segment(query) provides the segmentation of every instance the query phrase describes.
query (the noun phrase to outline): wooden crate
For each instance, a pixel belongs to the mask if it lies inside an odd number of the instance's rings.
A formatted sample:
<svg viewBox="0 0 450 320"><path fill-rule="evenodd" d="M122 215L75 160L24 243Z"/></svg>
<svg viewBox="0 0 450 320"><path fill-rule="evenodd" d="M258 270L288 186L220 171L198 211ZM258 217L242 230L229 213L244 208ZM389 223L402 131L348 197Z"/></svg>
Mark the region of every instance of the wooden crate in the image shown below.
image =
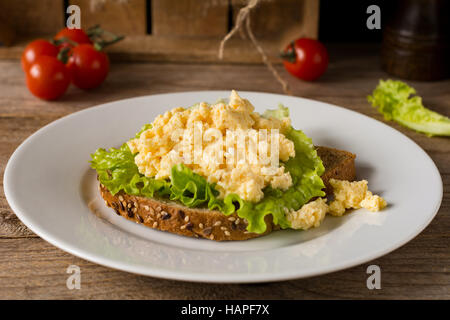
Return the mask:
<svg viewBox="0 0 450 320"><path fill-rule="evenodd" d="M190 0L151 0L152 10L152 15L151 19L152 27L152 35L166 37L192 37L196 38L209 37L222 37L228 32L228 20L229 0L206 1Z"/></svg>
<svg viewBox="0 0 450 320"><path fill-rule="evenodd" d="M146 35L147 28L146 5L146 0L128 0L126 4L115 1L106 2L97 8L93 8L92 4L92 0L69 0L69 4L79 5L81 12L81 28L88 28L94 25L99 24L106 30L132 37L136 35Z"/></svg>
<svg viewBox="0 0 450 320"><path fill-rule="evenodd" d="M42 0L38 1L26 0L19 1L9 0L1 0L0 5L0 13L9 17L0 28L12 30L17 35L12 47L0 47L0 58L17 58L30 38L50 36L64 25L64 3L80 5L82 27L88 27L99 23L106 29L126 36L125 40L107 49L113 59L131 61L219 62L246 63L261 63L261 58L249 41L238 34L227 43L223 60L219 61L217 55L220 41L233 27L238 12L245 4L247 0L107 0L93 11L92 0ZM279 62L278 53L293 39L303 36L317 38L318 28L319 0L263 0L252 13L252 29L272 61ZM21 13L28 19L19 19Z"/></svg>
<svg viewBox="0 0 450 320"><path fill-rule="evenodd" d="M37 36L51 34L56 32L64 26L64 16L63 1L47 0L19 0L0 0L0 20L6 25L13 29L18 37L29 36Z"/></svg>

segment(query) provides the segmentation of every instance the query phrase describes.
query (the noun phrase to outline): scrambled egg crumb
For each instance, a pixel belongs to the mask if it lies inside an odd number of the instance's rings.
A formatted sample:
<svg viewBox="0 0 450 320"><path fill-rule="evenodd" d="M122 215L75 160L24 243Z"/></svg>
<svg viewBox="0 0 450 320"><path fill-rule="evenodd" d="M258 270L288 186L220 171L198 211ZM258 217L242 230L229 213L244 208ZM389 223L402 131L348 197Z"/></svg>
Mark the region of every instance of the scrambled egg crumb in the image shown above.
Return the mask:
<svg viewBox="0 0 450 320"><path fill-rule="evenodd" d="M373 195L368 189L366 180L350 182L350 181L330 179L330 183L333 188L334 195L334 199L328 206L325 199L319 198L303 206L298 211L291 211L287 213L287 218L291 223L292 229L301 229L306 230L312 227L318 227L325 217L327 212L334 216L341 216L345 213L346 209L354 209L365 208L373 212L379 211L387 206L386 201L381 197L377 195Z"/></svg>
<svg viewBox="0 0 450 320"><path fill-rule="evenodd" d="M386 207L387 206L387 202L381 197L377 195L373 195L370 191L368 191L365 198L360 202L361 207L368 209L369 211L376 212Z"/></svg>
<svg viewBox="0 0 450 320"><path fill-rule="evenodd" d="M314 201L308 203L302 206L299 210L295 211L291 211L287 214L287 218L291 223L291 227L294 229L301 229L306 230L312 227L318 227L321 223L325 217L325 216L328 211L328 207L326 203L326 199L319 198Z"/></svg>
<svg viewBox="0 0 450 320"><path fill-rule="evenodd" d="M332 186L334 195L334 200L329 204L330 214L334 216L341 216L345 213L346 209L354 209L365 208L373 212L378 211L386 207L386 201L382 198L376 195L374 196L368 189L368 181L364 180L351 182L343 180L330 179L330 185Z"/></svg>
<svg viewBox="0 0 450 320"><path fill-rule="evenodd" d="M235 193L245 200L257 202L264 197L263 189L270 184L271 188L286 190L292 185L292 177L282 164L274 168L270 162L266 164L234 161L236 163L228 163L225 158L231 154L225 142L227 135L227 130L242 130L247 133L258 133L258 129L267 129L267 141L271 143L270 129L279 129L279 160L286 161L295 155L294 143L284 135L291 125L288 117L281 120L273 118L267 119L254 112L254 108L247 99L243 99L233 90L229 99L229 103L219 102L213 105L202 103L188 109L176 108L157 117L152 124L152 128L143 132L139 138L130 140L128 145L132 153L136 153L135 162L141 174L158 179L165 179L170 177L171 170L174 165L183 163L194 172L206 178L209 183L216 183L216 188L220 193L219 198L224 198L227 194ZM223 142L218 139L201 139L203 156L196 159L194 147L194 123L201 122L203 134L209 129L218 129L222 134L224 143L219 147L223 149L222 161L217 161L219 143ZM185 145L190 146L191 161L187 161L185 157ZM175 136L182 129L183 134Z"/></svg>

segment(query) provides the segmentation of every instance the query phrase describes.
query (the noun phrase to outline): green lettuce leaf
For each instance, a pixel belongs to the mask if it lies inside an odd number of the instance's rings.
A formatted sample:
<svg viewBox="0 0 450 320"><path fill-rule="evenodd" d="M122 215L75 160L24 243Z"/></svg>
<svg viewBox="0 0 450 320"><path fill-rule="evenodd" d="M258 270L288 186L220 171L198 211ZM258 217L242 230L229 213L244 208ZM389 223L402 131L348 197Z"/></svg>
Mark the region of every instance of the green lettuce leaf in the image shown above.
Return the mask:
<svg viewBox="0 0 450 320"><path fill-rule="evenodd" d="M99 181L114 195L122 190L128 194L133 195L139 195L147 197L153 197L157 195L162 196L170 194L170 182L146 177L140 174L134 160L135 155L132 154L127 144L125 143L119 148L110 148L109 151L102 148L97 149L95 153L91 154L91 167L97 171ZM137 138L146 130L151 128L151 124L145 124L135 136Z"/></svg>
<svg viewBox="0 0 450 320"><path fill-rule="evenodd" d="M290 228L290 223L286 217L286 210L297 210L312 198L326 195L323 191L324 185L320 177L325 169L310 139L302 131L291 128L286 134L287 138L294 142L296 156L283 164L292 177L293 184L289 189L284 191L268 187L264 189L264 197L260 202L256 203L243 200L236 194L229 194L223 199L218 199L219 192L215 189L215 185L208 183L205 178L195 173L183 164L175 165L171 170L170 181L149 178L140 174L134 160L135 155L133 155L126 144L117 149L112 148L108 151L99 148L92 156L91 166L98 172L100 182L104 184L113 195L122 190L129 194L148 197L163 196L179 202L188 207L202 207L220 211L226 215L236 212L240 218L248 221L247 231L257 233L263 233L266 229L265 216L272 214L274 223L284 228ZM270 114L270 116L280 118L288 116L288 109L280 105L278 111Z"/></svg>
<svg viewBox="0 0 450 320"><path fill-rule="evenodd" d="M406 127L430 136L438 135L443 136L450 136L450 119L447 117L428 109L423 106L421 97L416 95L415 89L400 81L388 80L386 81L380 80L379 84L368 99L372 106L377 108L379 112L383 114L386 120L393 120Z"/></svg>
<svg viewBox="0 0 450 320"><path fill-rule="evenodd" d="M157 195L162 196L170 193L170 184L168 181L155 179L146 177L140 174L134 160L134 156L125 142L120 148L110 148L109 151L101 148L91 155L91 167L97 171L99 181L114 195L122 190L126 193L132 195L139 195L149 197L153 197Z"/></svg>
<svg viewBox="0 0 450 320"><path fill-rule="evenodd" d="M186 206L191 207L197 207L202 206L207 207L211 210L219 210L228 215L235 212L236 208L233 202L241 200L237 195L229 195L223 201L217 198L219 194L214 185L208 183L205 178L195 173L183 164L177 164L171 170L171 190L170 199L179 201Z"/></svg>
<svg viewBox="0 0 450 320"><path fill-rule="evenodd" d="M142 133L147 130L152 128L152 124L145 124L137 134L136 132L135 138L139 138Z"/></svg>
<svg viewBox="0 0 450 320"><path fill-rule="evenodd" d="M264 190L264 197L259 203L255 204L253 209L256 214L249 223L249 227L254 224L254 232L260 233L265 231L264 216L271 213L275 224L279 224L283 229L292 227L286 217L285 210L298 210L313 197L321 197L325 196L324 187L324 183L320 177L325 171L323 164L315 149L311 139L306 136L302 131L291 128L285 137L294 142L296 156L290 159L284 164L286 169L291 175L294 184L287 190L273 189L269 187Z"/></svg>
<svg viewBox="0 0 450 320"><path fill-rule="evenodd" d="M283 105L281 104L279 104L277 109L271 109L267 110L263 113L263 117L266 118L273 118L280 119L280 120L284 118L289 117L289 109Z"/></svg>

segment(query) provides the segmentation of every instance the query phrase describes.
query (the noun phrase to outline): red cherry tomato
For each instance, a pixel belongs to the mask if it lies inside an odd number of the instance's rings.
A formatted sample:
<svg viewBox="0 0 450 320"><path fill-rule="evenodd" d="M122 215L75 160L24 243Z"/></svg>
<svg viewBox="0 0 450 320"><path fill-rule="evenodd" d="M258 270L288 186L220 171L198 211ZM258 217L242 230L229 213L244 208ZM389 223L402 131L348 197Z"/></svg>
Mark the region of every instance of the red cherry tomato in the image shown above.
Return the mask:
<svg viewBox="0 0 450 320"><path fill-rule="evenodd" d="M79 88L84 89L91 89L100 85L106 77L109 71L109 60L107 55L103 52L96 50L91 44L81 44L73 48L72 53L67 64L67 67L70 72L73 84Z"/></svg>
<svg viewBox="0 0 450 320"><path fill-rule="evenodd" d="M70 75L65 65L55 57L47 56L40 56L31 66L26 74L26 82L28 88L32 94L42 99L48 100L52 100L57 98L64 94L70 83Z"/></svg>
<svg viewBox="0 0 450 320"><path fill-rule="evenodd" d="M22 54L21 59L22 67L25 72L27 72L31 66L37 59L40 56L47 56L56 57L58 54L58 48L54 45L48 41L43 39L37 39L28 44Z"/></svg>
<svg viewBox="0 0 450 320"><path fill-rule="evenodd" d="M74 29L64 28L58 32L54 38L56 40L58 40L62 38L66 38L70 40L79 44L88 43L92 43L90 39L83 29Z"/></svg>
<svg viewBox="0 0 450 320"><path fill-rule="evenodd" d="M282 55L284 65L287 71L296 77L305 80L310 81L318 79L326 70L328 65L329 60L327 51L324 45L317 40L305 38L301 38L292 43L287 47Z"/></svg>

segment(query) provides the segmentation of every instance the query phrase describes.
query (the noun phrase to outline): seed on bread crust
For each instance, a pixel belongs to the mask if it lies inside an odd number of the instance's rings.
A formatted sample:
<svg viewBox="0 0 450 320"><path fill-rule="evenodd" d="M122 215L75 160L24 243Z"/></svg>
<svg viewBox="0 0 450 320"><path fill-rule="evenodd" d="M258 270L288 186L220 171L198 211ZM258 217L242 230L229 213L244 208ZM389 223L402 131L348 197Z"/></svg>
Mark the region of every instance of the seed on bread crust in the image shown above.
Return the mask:
<svg viewBox="0 0 450 320"><path fill-rule="evenodd" d="M215 226L220 226L221 225L221 221L219 221L221 220L217 221L212 225Z"/></svg>
<svg viewBox="0 0 450 320"><path fill-rule="evenodd" d="M155 221L153 224L153 228L156 228L158 226L158 222Z"/></svg>
<svg viewBox="0 0 450 320"><path fill-rule="evenodd" d="M203 229L203 233L205 236L209 236L212 232L212 227L208 227Z"/></svg>
<svg viewBox="0 0 450 320"><path fill-rule="evenodd" d="M115 211L117 215L121 215L121 214L116 203L114 202L112 202L111 205L114 210Z"/></svg>
<svg viewBox="0 0 450 320"><path fill-rule="evenodd" d="M239 230L246 230L247 226L245 224L241 224L237 226Z"/></svg>
<svg viewBox="0 0 450 320"><path fill-rule="evenodd" d="M199 228L202 229L203 229L204 226L203 223L199 223Z"/></svg>
<svg viewBox="0 0 450 320"><path fill-rule="evenodd" d="M226 236L230 236L231 235L229 231L224 231L224 233Z"/></svg>
<svg viewBox="0 0 450 320"><path fill-rule="evenodd" d="M121 202L125 200L124 199L122 195L119 195L119 199Z"/></svg>
<svg viewBox="0 0 450 320"><path fill-rule="evenodd" d="M236 218L234 217L229 217L228 220L232 222L236 220Z"/></svg>
<svg viewBox="0 0 450 320"><path fill-rule="evenodd" d="M190 217L188 216L187 215L184 219L185 222L189 222Z"/></svg>
<svg viewBox="0 0 450 320"><path fill-rule="evenodd" d="M171 218L171 214L168 213L164 211L163 210L161 214L162 216L162 220L167 220Z"/></svg>

